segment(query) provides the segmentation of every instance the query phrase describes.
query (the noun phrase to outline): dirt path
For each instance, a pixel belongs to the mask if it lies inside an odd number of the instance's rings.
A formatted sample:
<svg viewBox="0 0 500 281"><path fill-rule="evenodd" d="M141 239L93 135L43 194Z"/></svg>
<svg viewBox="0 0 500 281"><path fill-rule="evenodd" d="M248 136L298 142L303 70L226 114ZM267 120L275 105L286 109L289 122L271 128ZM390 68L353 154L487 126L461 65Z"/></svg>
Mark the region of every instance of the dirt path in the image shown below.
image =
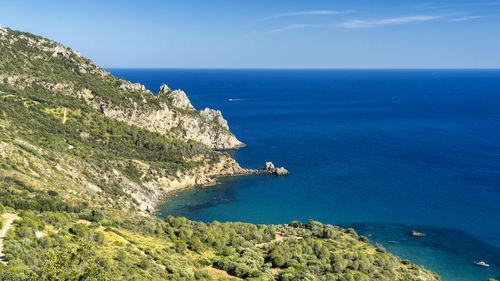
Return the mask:
<svg viewBox="0 0 500 281"><path fill-rule="evenodd" d="M18 215L7 213L1 216L3 217L1 218L5 219L4 224L0 232L0 262L7 265L7 261L3 252L4 242L7 232L11 227L13 223L13 221L19 219Z"/></svg>

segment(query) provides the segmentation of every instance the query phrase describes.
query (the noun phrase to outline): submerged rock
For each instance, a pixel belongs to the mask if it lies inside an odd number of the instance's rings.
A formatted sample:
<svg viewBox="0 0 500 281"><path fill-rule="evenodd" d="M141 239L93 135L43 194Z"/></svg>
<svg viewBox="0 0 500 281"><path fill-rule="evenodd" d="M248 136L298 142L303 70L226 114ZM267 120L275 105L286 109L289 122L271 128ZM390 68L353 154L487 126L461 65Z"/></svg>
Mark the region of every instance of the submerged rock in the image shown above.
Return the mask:
<svg viewBox="0 0 500 281"><path fill-rule="evenodd" d="M411 234L414 236L419 237L423 237L427 235L424 233L419 232L414 230L412 230Z"/></svg>

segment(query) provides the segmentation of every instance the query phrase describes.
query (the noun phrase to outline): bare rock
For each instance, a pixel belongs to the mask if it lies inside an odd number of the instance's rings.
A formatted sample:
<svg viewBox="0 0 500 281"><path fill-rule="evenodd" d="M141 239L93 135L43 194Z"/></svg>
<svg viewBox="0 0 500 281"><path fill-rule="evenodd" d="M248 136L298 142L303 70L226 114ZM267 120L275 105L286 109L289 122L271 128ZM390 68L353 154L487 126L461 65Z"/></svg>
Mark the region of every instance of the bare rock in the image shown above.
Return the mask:
<svg viewBox="0 0 500 281"><path fill-rule="evenodd" d="M266 162L263 169L265 171L272 172L270 173L274 172L275 168L274 164L271 162Z"/></svg>
<svg viewBox="0 0 500 281"><path fill-rule="evenodd" d="M128 81L125 81L124 83L120 85L120 88L124 90L129 90L136 91L145 92L147 91L144 85L143 85L139 83L132 83Z"/></svg>
<svg viewBox="0 0 500 281"><path fill-rule="evenodd" d="M275 169L275 174L279 176L284 175L288 175L289 173L289 171L283 167L280 167Z"/></svg>
<svg viewBox="0 0 500 281"><path fill-rule="evenodd" d="M167 94L171 92L171 90L166 84L162 84L160 87L159 94Z"/></svg>
<svg viewBox="0 0 500 281"><path fill-rule="evenodd" d="M159 95L165 94L164 95L171 101L172 105L178 108L186 110L195 110L195 109L187 96L184 91L180 90L174 90L172 91L166 84L162 84L160 88Z"/></svg>
<svg viewBox="0 0 500 281"><path fill-rule="evenodd" d="M216 110L208 108L203 109L205 110L200 110L200 115L205 119L209 121L212 121L224 128L228 130L229 130L229 128L227 122L222 116L222 114L220 110Z"/></svg>
<svg viewBox="0 0 500 281"><path fill-rule="evenodd" d="M276 168L272 162L266 162L262 171L265 173L278 175L279 176L284 175L288 175L289 173L289 171L283 167Z"/></svg>

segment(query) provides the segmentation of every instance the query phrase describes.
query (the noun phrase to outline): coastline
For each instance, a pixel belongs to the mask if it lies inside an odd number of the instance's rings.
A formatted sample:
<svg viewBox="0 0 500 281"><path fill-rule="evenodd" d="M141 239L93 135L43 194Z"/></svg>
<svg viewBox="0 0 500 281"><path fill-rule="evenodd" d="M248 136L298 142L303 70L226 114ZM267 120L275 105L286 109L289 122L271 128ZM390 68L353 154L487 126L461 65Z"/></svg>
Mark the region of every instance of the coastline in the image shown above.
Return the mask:
<svg viewBox="0 0 500 281"><path fill-rule="evenodd" d="M174 180L171 182L168 190L165 190L156 200L152 206L146 206L146 211L154 214L156 211L155 207L168 201L168 198L177 193L192 189L209 187L219 184L217 180L223 178L249 176L266 174L271 175L281 176L289 174L288 170L282 167L276 169L272 163L273 162L266 162L263 169L255 169L241 168L240 166L232 157L225 156L220 163L227 161L234 166L215 174L204 174L184 175L185 181L176 184Z"/></svg>
<svg viewBox="0 0 500 281"><path fill-rule="evenodd" d="M189 185L171 190L165 192L161 198L151 207L153 207L152 214L156 214L158 210L155 208L159 205L166 203L173 197L180 193L191 190L198 189L202 189L216 186L220 184L222 184L217 180L219 179L237 177L249 176L256 175L261 175L265 173L252 173L250 174L241 174L225 175L221 175L214 178L212 182L204 184L198 185Z"/></svg>
<svg viewBox="0 0 500 281"><path fill-rule="evenodd" d="M82 206L75 204L75 218L83 219L91 225L91 221L95 222L96 232L106 231L105 227L115 227L125 232L128 230L135 233L132 238L140 236L140 240L130 239L135 243L145 242L147 238L159 238L155 243L166 247L158 252L148 251L142 252L151 262L148 266L155 265L157 261L161 261L160 268L164 269L169 261L160 259L176 252L182 257L186 257L186 249L188 254L197 252L201 254L205 254L210 252L201 253L200 243L206 243L210 247L204 249L213 249L210 241L201 241L184 239L183 244L176 244L178 248L174 249L170 243L176 241L177 231L183 231L179 227L196 226L197 222L189 223L182 217L176 219L185 222L180 224L175 221L159 220L154 215L154 207L162 198L168 200L178 192L217 185L220 178L224 178L265 174L284 175L289 173L285 168L275 168L271 162L267 162L262 170L242 168L237 161L224 152L212 152L214 147L223 146L228 143L226 138L220 140L218 133L230 133L226 124L219 111L206 109L199 111L191 110L192 106L184 93L179 90L172 91L165 86L160 91L163 96L153 96L166 107L152 108L155 122L161 123L162 120L170 120L168 117L170 113L176 115L188 115L178 119L181 124L185 121L194 122L183 127L181 132L172 130L172 135L179 136L183 132L190 135L182 135L183 139L175 141L167 140L161 136L148 134L144 131L151 131L150 127L145 126L140 130L136 127L144 122L148 124L150 119L144 118L150 108L137 109L135 103L133 111L131 107L123 108L119 106L124 106L119 98L113 95L107 98L116 102L106 103L105 95L98 99L99 90L94 95L90 89L81 91L94 96L91 102L85 100L91 107L95 107L92 102L99 102L99 108L89 111L94 115L76 115L77 110L65 107L71 102L77 103L65 93L53 96L61 99L57 107L46 101L47 93L43 92L35 92L36 96L31 96L32 92L19 90L14 91L19 97L15 95L8 95L9 103L5 103L2 110L11 114L12 118L5 123L9 129L1 132L25 132L23 115L33 119L28 119L30 124L39 124L40 128L35 125L31 126L39 134L32 134L36 137L43 139L47 132L52 132L57 137L51 144L63 143L62 148L50 146L34 138L30 138L24 134L14 135L29 140L22 145L15 146L25 141L22 139L18 140L9 136L8 140L14 140L6 157L12 165L4 165L2 169L8 170L9 174L16 175L7 181L6 189L15 190L16 200L5 200L4 202L24 214L33 221L39 221L44 222L51 227L46 230L58 229L50 216L37 216L37 212L44 213L47 209L47 202L58 207L54 211L62 216L67 212L69 204L78 203ZM241 196L246 199L266 198L266 206L274 207L274 210L270 209L259 208L258 201L254 200L244 208L236 207L241 210L262 212L266 216L274 215L278 211L284 211L286 206L294 211L287 214L298 216L295 219L300 220L304 216L309 216L317 219L323 208L328 212L342 214L332 207L337 207L333 199L339 198L348 204L352 202L369 201L369 196L362 197L367 190L355 189L341 181L337 181L340 175L350 179L356 177L353 173L335 174L333 169L342 167L335 166L341 158L335 158L331 163L319 161L324 159L312 159L315 161L299 161L300 157L299 153L288 153L292 151L299 152L305 147L312 147L318 149L314 151L306 151L307 155L315 157L319 155L336 155L321 147L325 143L329 147L339 147L337 143L331 140L338 140L339 134L327 139L323 134L316 138L306 135L315 142L308 146L297 137L299 130L298 126L284 126L282 119L265 118L277 121L279 126L273 126L273 132L281 128L287 128L289 134L271 136L268 145L262 146L263 154L249 153L258 160L263 156L281 160L288 163L297 163L295 167L299 173L292 179L275 181L268 177L258 177L274 183L260 186L254 185L250 189L256 196ZM311 234L317 241L327 243L335 236L331 231L337 231L341 234L347 234L345 244L347 251L352 251L352 241L362 242L361 246L368 246L370 254L376 253L382 263L390 255L382 248L370 248L366 240L350 230L319 224L311 220L307 227L296 223L281 226L290 230L289 237L298 237L292 234L297 230ZM324 249L323 253L318 248L318 255L312 255L314 263L322 253L325 259L331 256L338 247L338 243L332 243L330 247ZM311 119L307 119L308 123L294 122L294 125L306 124L308 134L316 131L325 132L328 128L322 121L318 130L313 130ZM316 186L328 186L333 188L327 191L315 189L314 177L321 178L318 170L325 172L322 182L318 182ZM266 252L254 251L262 262L271 259L271 248L267 248ZM105 123L85 126L81 125L82 117L97 117L83 120L101 120ZM72 242L79 243L78 235L84 237L84 231L78 231L78 226L70 229L75 238ZM295 193L295 202L279 202L279 200L294 194L294 187L304 193ZM288 140L298 146L294 149L275 143L280 140ZM210 146L211 150L200 144L200 140L209 141L215 140L216 145ZM244 237L248 233L257 233L262 239L262 235L253 228L240 233L238 238ZM431 232L418 229L430 235L424 238L425 235L413 235L414 239L432 239ZM256 118L247 118L261 131L265 131L261 122L255 122ZM229 272L233 272L233 269L225 268L220 260L211 260L212 264L219 266ZM94 157L95 148L107 148L106 154L96 154L102 157ZM394 177L398 175L397 170L391 170L391 181L396 185L401 186ZM300 209L299 201L305 202L305 206L309 209L314 209L315 213L304 212L305 209ZM291 243L289 248L281 248L280 244L276 249L287 253L289 249L296 250L295 244ZM357 258L347 260L331 258L337 263L355 262ZM246 259L239 252L235 252L234 258L240 260L244 263ZM238 223L227 223L222 231L217 231L223 233ZM284 267L282 261L277 261L273 268L279 270ZM308 267L311 263L307 262L296 268L298 272ZM354 162L351 171L361 171L359 163ZM140 136L133 143L129 138L125 139L126 135ZM151 99L148 95L133 95L129 93L131 97ZM125 263L121 260L115 263L124 267L129 267L131 263ZM43 114L31 115L30 110L37 112L38 109L44 109ZM386 269L385 264L369 262L384 270ZM81 128L82 135L72 135L76 128ZM133 153L123 155L118 153L127 148ZM93 148L86 145L91 142L90 136L95 136ZM26 190L38 192L31 196L25 196ZM236 214L233 209L220 214L218 215ZM72 154L76 145L80 145L83 149ZM198 232L195 238L203 237L208 232ZM383 195L375 200L379 209ZM415 269L406 261L400 266L408 266L408 269ZM183 268L186 264L175 260L176 264ZM203 133L202 139L193 141L192 136L199 137ZM341 193L343 186L348 186L347 193ZM333 170L323 170L317 169L319 165ZM32 226L33 230L43 230L41 226ZM265 269L270 267L262 263L258 268ZM360 159L366 161L367 153L363 153ZM31 243L33 248L43 245L40 243ZM26 241L21 232L18 241ZM122 90L136 90L125 85ZM363 177L373 182L378 182L375 178ZM168 128L162 125L157 134ZM372 143L368 143L370 149L377 147ZM257 245L262 245L260 238L255 241ZM388 208L395 204L389 203L383 204ZM153 153L149 156L140 148ZM95 127L104 129L101 131L93 131ZM27 200L32 200L30 204L21 204ZM363 211L367 213L371 209L363 207ZM253 249L253 244L247 244L249 250ZM234 242L234 248L239 251L239 246ZM349 143L354 142L355 138L348 138ZM313 198L305 197L311 194L319 198ZM219 252L219 256L228 256L223 252ZM353 253L347 252L342 254L344 257ZM61 54L57 53L54 55L64 57L64 52ZM304 173L305 168L310 168L309 173ZM277 150L271 149L271 145L276 145ZM402 151L406 152L410 151L407 146ZM167 154L173 150L178 152L175 154ZM346 268L342 266L343 270L334 270L342 273ZM60 127L68 129L61 133ZM350 194L355 200L349 202ZM41 130L46 123L51 125ZM33 212L24 212L24 207ZM60 238L68 234L63 231ZM269 228L273 227L272 223L267 223ZM399 151L390 146L391 151ZM34 251L26 251L27 256ZM124 256L119 251L116 256ZM214 197L207 197L208 200L214 200ZM43 203L45 206L40 206L35 203ZM154 142L154 137L158 137L158 141ZM385 163L385 161L379 161L373 163ZM313 273L317 269L310 267ZM87 105L79 104L85 109ZM21 110L10 110L17 107ZM71 224L68 218L66 225ZM114 139L122 140L114 143ZM29 141L39 146L31 145ZM240 221L236 218L230 221ZM201 229L193 228L195 232ZM8 86L6 92L11 91ZM404 216L411 215L404 212ZM362 250L355 253L362 254ZM415 164L409 167L416 168ZM213 239L218 242L222 239ZM295 120L288 118L288 114L286 120ZM116 119L123 121L117 123ZM11 128L24 130L11 130ZM316 199L317 201L303 199ZM404 173L398 173L404 177ZM233 239L227 239L232 243ZM172 251L164 251L165 248ZM331 265L328 261L325 265ZM327 267L325 272L330 271ZM116 120L111 122L110 118ZM333 179L332 175L338 177ZM254 110L257 114L260 111ZM130 113L131 116L124 116ZM46 120L55 121L52 123ZM148 105L144 101L143 105ZM363 144L365 142L355 142ZM81 154L83 150L86 154ZM324 204L314 204L316 202ZM271 230L271 234L276 232ZM136 256L133 260L135 264ZM166 110L167 106L171 109ZM286 203L281 205L277 203ZM283 232L279 232L281 236ZM393 239L389 241L397 241Z"/></svg>

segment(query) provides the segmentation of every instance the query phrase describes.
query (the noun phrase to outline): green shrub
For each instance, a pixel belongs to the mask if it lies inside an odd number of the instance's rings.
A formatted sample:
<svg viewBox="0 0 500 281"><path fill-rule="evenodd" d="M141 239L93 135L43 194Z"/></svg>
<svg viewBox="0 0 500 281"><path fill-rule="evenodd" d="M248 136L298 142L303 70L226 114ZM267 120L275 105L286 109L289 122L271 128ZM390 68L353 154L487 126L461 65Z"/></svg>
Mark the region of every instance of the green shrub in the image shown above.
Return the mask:
<svg viewBox="0 0 500 281"><path fill-rule="evenodd" d="M56 191L50 190L48 191L48 195L56 197L54 196L58 196L58 193Z"/></svg>
<svg viewBox="0 0 500 281"><path fill-rule="evenodd" d="M73 224L69 229L69 233L79 237L85 237L88 231L89 231L88 227L82 224L76 223L77 224Z"/></svg>

